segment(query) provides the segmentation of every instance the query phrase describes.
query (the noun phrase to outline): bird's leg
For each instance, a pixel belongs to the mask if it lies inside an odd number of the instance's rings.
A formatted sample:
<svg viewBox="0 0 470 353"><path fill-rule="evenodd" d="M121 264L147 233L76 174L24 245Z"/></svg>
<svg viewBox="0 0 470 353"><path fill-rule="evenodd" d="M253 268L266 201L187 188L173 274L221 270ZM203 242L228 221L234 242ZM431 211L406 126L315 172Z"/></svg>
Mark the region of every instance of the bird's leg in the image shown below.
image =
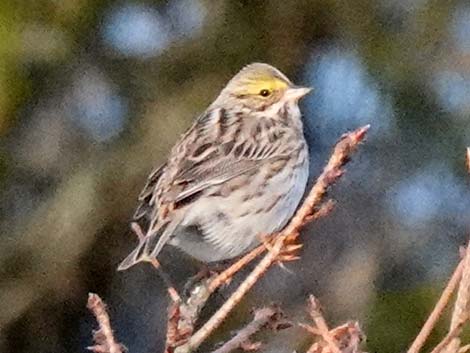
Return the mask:
<svg viewBox="0 0 470 353"><path fill-rule="evenodd" d="M201 282L204 280L208 279L215 274L211 271L211 270L208 265L204 264L202 264L202 266L200 270L193 276L192 276L188 279L184 285L183 290L183 295L187 298L189 298L194 287L195 288Z"/></svg>

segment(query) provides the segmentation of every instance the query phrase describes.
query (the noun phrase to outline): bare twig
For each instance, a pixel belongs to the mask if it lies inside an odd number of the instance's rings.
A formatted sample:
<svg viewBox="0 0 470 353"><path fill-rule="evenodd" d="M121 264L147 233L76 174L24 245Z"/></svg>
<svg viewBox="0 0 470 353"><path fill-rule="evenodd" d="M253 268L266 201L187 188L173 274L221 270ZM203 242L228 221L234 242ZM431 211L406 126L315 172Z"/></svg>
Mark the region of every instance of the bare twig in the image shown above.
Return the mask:
<svg viewBox="0 0 470 353"><path fill-rule="evenodd" d="M466 319L465 319L453 327L444 338L431 352L432 353L440 353L442 350L447 349L454 339L459 336L462 330L462 328L463 324L468 320Z"/></svg>
<svg viewBox="0 0 470 353"><path fill-rule="evenodd" d="M364 338L365 337L357 322L349 322L330 330L330 336L334 338L338 345L341 353L361 353L360 345ZM307 353L333 353L330 345L327 344L323 341L313 343L308 350ZM305 328L314 335L321 337L320 331L307 325L301 325L301 327Z"/></svg>
<svg viewBox="0 0 470 353"><path fill-rule="evenodd" d="M470 344L466 344L468 345L463 346L459 349L458 353L468 353L466 352L470 351Z"/></svg>
<svg viewBox="0 0 470 353"><path fill-rule="evenodd" d="M466 249L465 256L462 261L463 261L464 265L462 276L457 294L457 298L455 301L455 305L452 317L450 326L451 330L454 328L467 318L468 314L468 310L470 299L470 242Z"/></svg>
<svg viewBox="0 0 470 353"><path fill-rule="evenodd" d="M239 348L243 348L247 343L251 346L258 348L260 347L260 343L251 343L250 340L251 336L252 336L264 327L269 324L273 324L281 318L282 314L277 307L267 307L255 310L253 321L251 322L237 333L233 338L228 341L219 348L212 353L228 353L233 351Z"/></svg>
<svg viewBox="0 0 470 353"><path fill-rule="evenodd" d="M361 353L360 344L365 336L362 332L357 322L348 322L329 331L326 321L322 315L318 301L312 294L308 300L309 314L314 322L315 323L315 327L305 324L299 324L299 326L305 329L313 335L321 337L321 340L313 343L307 351L307 353Z"/></svg>
<svg viewBox="0 0 470 353"><path fill-rule="evenodd" d="M115 340L111 326L109 316L106 310L106 306L102 300L97 294L89 293L87 307L94 315L99 325L99 330L94 331L93 338L95 345L87 347L87 349L97 353L122 353L126 351L126 348L121 344L115 341Z"/></svg>
<svg viewBox="0 0 470 353"><path fill-rule="evenodd" d="M467 147L466 152L466 163L467 171L470 175L470 147Z"/></svg>
<svg viewBox="0 0 470 353"><path fill-rule="evenodd" d="M342 136L341 140L338 142L328 163L319 177L302 205L286 227L275 239L273 245L265 256L231 296L207 322L191 337L187 343L175 349L175 353L186 353L191 352L199 347L202 342L219 326L231 311L241 300L257 281L278 258L284 248L285 244L287 238L291 239L297 237L302 226L306 224L314 212L315 208L319 206L323 197L329 186L333 184L343 173L342 166L348 161L349 157L359 144L364 138L369 126L365 126Z"/></svg>
<svg viewBox="0 0 470 353"><path fill-rule="evenodd" d="M469 313L470 289L470 242L466 249L465 257L462 261L463 265L462 275L452 315L450 327L449 331L453 332L455 328L462 325L468 318ZM460 346L460 338L456 334L444 350L448 353L456 353Z"/></svg>
<svg viewBox="0 0 470 353"><path fill-rule="evenodd" d="M245 255L240 259L232 265L229 268L222 272L211 281L209 285L209 289L212 293L217 289L224 284L228 283L231 278L238 272L243 268L266 250L266 248L264 245L260 245Z"/></svg>
<svg viewBox="0 0 470 353"><path fill-rule="evenodd" d="M433 352L445 349L446 353L454 353L459 351L460 341L458 337L460 330L456 329L461 326L464 322L468 320L470 300L470 242L465 250L460 254L463 258L459 263L435 307L412 344L407 353L418 353L426 341L449 301L458 283L460 282L459 288L452 316L450 328L449 332L442 342L433 350ZM470 148L466 148L466 168L470 174Z"/></svg>
<svg viewBox="0 0 470 353"><path fill-rule="evenodd" d="M462 259L458 265L453 274L442 294L421 330L417 336L408 350L407 353L418 353L423 346L442 314L445 308L449 302L453 293L459 282L461 278L464 264Z"/></svg>
<svg viewBox="0 0 470 353"><path fill-rule="evenodd" d="M309 313L317 328L321 336L325 341L328 345L330 349L333 353L341 353L341 352L332 336L330 334L328 326L321 312L318 300L312 295L310 295L309 300Z"/></svg>
<svg viewBox="0 0 470 353"><path fill-rule="evenodd" d="M208 283L212 280L210 278L198 284L192 289L190 296L187 300L179 302L173 302L169 309L165 352L168 353L173 352L175 348L185 343L192 334L193 334L196 321L199 317L199 313L205 305L211 294Z"/></svg>

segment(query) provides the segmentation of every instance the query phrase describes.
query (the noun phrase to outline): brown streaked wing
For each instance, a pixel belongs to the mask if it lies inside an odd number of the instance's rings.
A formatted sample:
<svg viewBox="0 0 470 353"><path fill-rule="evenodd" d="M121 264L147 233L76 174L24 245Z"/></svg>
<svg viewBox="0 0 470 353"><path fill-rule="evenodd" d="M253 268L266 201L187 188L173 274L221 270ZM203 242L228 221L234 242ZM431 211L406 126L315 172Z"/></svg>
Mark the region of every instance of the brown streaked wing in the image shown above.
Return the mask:
<svg viewBox="0 0 470 353"><path fill-rule="evenodd" d="M181 170L176 176L172 184L170 194L173 194L174 202L181 202L185 199L211 186L221 184L233 178L259 168L263 163L272 163L279 159L285 158L286 154L277 154L278 149L272 149L263 159L259 158L259 154L252 155L245 153L235 154L232 149L231 153L227 153L225 146L221 144L214 148L215 152L208 154L208 158L192 163L190 159L184 161L185 168ZM252 146L248 145L243 150L249 150ZM173 192L178 188L178 192Z"/></svg>
<svg viewBox="0 0 470 353"><path fill-rule="evenodd" d="M167 164L168 163L164 163L152 171L152 172L148 177L146 184L139 195L138 200L140 201L136 210L133 217L134 220L138 220L146 215L150 215L152 209L152 205L150 205L150 201L152 198L157 186L158 182L164 171Z"/></svg>

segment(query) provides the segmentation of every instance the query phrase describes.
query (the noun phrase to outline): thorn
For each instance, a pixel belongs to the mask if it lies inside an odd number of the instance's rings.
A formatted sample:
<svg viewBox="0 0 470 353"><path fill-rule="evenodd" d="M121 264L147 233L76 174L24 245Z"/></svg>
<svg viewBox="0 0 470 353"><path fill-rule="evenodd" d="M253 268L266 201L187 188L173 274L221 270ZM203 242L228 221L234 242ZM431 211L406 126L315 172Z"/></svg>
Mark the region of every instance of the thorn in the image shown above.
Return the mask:
<svg viewBox="0 0 470 353"><path fill-rule="evenodd" d="M283 251L288 252L293 252L302 248L303 246L303 244L294 244L290 245L287 245L283 248L286 250Z"/></svg>
<svg viewBox="0 0 470 353"><path fill-rule="evenodd" d="M277 260L275 261L278 263L292 262L295 261L299 260L301 258L298 256L289 255L283 256L284 255L279 255Z"/></svg>
<svg viewBox="0 0 470 353"><path fill-rule="evenodd" d="M282 270L290 274L291 275L295 274L294 273L294 272L286 267L283 262L279 261L278 260L277 264Z"/></svg>

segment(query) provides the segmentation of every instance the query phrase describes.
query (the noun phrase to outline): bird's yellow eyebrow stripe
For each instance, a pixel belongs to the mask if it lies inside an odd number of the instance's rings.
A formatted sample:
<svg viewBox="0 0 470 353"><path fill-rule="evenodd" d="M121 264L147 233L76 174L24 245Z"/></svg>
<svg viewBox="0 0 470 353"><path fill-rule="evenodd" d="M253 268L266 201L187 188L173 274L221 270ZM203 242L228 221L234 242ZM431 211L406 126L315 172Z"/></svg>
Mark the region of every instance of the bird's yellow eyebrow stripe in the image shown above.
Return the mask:
<svg viewBox="0 0 470 353"><path fill-rule="evenodd" d="M279 78L274 77L262 78L257 79L247 80L242 87L243 94L258 94L261 90L266 89L271 91L282 90L286 89L288 87L288 83L283 80Z"/></svg>

